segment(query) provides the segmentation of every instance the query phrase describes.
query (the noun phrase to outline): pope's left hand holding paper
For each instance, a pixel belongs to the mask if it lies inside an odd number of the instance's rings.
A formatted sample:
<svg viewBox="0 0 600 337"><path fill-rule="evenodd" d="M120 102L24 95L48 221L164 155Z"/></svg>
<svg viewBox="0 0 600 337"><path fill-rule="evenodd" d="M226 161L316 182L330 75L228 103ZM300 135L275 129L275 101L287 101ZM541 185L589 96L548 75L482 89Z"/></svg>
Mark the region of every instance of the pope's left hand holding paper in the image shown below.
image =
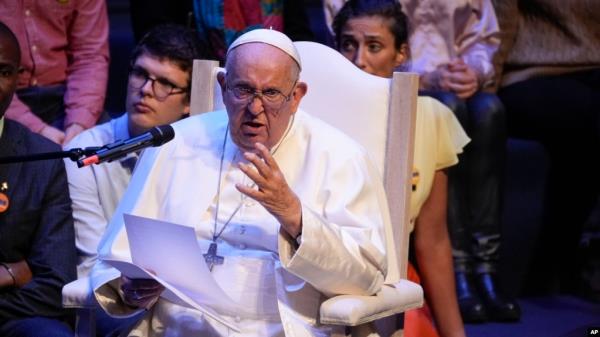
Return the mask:
<svg viewBox="0 0 600 337"><path fill-rule="evenodd" d="M103 260L123 273L120 280L120 293L124 302L130 306L147 309L153 305L161 295L170 300L202 311L208 315L218 319L207 307L201 304L210 303L212 307L226 306L231 307L234 303L213 279L204 259L193 228L176 224L128 214L124 214L124 220L131 251L132 263L114 260Z"/></svg>

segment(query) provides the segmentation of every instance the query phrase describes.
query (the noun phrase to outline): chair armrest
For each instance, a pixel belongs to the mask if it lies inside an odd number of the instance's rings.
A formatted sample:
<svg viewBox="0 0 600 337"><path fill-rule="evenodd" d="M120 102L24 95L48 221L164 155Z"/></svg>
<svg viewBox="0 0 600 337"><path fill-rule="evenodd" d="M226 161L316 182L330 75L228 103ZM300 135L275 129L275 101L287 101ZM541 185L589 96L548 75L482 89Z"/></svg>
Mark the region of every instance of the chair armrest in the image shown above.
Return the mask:
<svg viewBox="0 0 600 337"><path fill-rule="evenodd" d="M83 277L67 284L63 286L62 293L62 300L64 308L93 308L98 305L93 292L90 281L89 277Z"/></svg>
<svg viewBox="0 0 600 337"><path fill-rule="evenodd" d="M423 291L420 285L407 280L401 280L393 285L384 285L378 293L372 296L341 295L330 298L321 304L320 311L320 317L321 323L326 324L353 326L359 325L419 307L423 306Z"/></svg>

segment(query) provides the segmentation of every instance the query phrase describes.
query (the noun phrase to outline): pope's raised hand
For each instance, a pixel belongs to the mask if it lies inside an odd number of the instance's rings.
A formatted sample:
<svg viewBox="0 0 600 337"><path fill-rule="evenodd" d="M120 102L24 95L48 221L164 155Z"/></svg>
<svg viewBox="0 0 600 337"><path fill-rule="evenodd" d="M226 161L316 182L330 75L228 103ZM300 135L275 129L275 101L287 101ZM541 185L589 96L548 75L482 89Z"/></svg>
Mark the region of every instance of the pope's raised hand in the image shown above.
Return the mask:
<svg viewBox="0 0 600 337"><path fill-rule="evenodd" d="M242 193L252 198L258 202L277 219L290 236L297 237L301 232L301 204L299 199L288 185L282 173L273 157L267 148L262 143L255 143L256 152L245 152L244 156L256 169L252 168L249 164L240 163L239 168L256 184L256 188L243 185L244 184L236 184L236 188Z"/></svg>

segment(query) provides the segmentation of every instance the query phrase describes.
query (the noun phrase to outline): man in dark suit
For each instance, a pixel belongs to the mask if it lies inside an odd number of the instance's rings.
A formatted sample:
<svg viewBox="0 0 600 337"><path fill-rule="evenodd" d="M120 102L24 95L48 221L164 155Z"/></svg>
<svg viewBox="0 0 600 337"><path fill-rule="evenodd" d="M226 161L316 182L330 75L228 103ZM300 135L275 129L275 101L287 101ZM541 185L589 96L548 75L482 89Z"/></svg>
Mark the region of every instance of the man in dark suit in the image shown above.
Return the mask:
<svg viewBox="0 0 600 337"><path fill-rule="evenodd" d="M64 165L62 159L0 165L0 336L32 337L41 335L54 337L73 336L71 329L63 321L65 313L61 304L61 290L63 285L75 278L76 256L72 215ZM15 91L20 60L19 46L15 35L0 21L0 157L26 155L32 153L60 151L59 146L40 136L32 133L19 124L3 118Z"/></svg>

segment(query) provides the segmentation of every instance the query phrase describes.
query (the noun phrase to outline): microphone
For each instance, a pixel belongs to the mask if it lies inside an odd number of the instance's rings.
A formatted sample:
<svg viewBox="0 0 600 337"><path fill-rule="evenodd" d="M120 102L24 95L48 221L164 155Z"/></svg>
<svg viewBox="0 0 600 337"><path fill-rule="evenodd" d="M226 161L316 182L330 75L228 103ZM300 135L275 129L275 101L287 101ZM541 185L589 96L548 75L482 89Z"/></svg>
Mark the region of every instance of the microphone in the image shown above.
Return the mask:
<svg viewBox="0 0 600 337"><path fill-rule="evenodd" d="M93 154L77 160L77 164L79 168L90 165L102 163L107 161L110 162L120 158L128 154L150 146L160 146L168 142L174 138L174 129L169 125L164 125L160 126L156 126L145 133L136 137L125 140L121 140L104 146L100 148Z"/></svg>

